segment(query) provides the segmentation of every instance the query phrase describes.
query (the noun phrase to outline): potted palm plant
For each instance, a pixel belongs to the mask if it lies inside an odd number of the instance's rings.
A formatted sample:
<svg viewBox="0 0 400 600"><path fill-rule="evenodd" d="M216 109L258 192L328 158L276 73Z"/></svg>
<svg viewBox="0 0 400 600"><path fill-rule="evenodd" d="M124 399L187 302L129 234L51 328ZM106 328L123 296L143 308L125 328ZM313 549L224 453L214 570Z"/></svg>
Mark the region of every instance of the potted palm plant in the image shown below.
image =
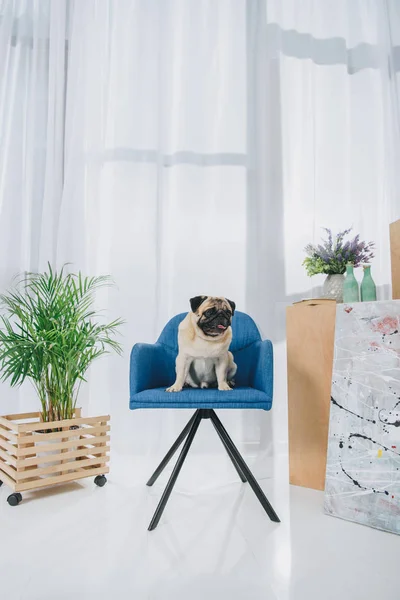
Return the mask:
<svg viewBox="0 0 400 600"><path fill-rule="evenodd" d="M20 492L95 475L95 483L100 486L105 485L108 470L109 415L83 418L77 404L79 391L88 369L94 360L111 351L121 353L121 347L115 338L122 321L118 319L106 324L94 307L95 295L99 288L112 285L108 276L91 277L66 272L64 267L58 272L49 266L45 273L30 273L18 281L14 290L0 296L0 305L3 313L0 317L0 378L16 387L28 379L33 384L40 402L41 411L0 417L0 481L9 485L15 492L7 498L10 505L18 505L22 498Z"/></svg>

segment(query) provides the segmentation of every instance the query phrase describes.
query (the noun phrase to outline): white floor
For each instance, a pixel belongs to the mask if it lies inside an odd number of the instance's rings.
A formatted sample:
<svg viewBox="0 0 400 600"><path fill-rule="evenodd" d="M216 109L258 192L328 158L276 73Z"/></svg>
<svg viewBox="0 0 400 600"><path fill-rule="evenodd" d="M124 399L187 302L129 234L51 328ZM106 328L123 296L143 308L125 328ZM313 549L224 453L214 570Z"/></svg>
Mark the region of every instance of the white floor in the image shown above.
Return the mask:
<svg viewBox="0 0 400 600"><path fill-rule="evenodd" d="M400 599L400 537L325 516L322 511L323 493L288 486L285 465L273 480L262 480L262 486L281 517L282 524L274 524L269 521L247 484L235 483L187 494L178 487L173 494L157 529L150 533L147 526L165 484L165 476L153 488L131 483L146 471L151 472L153 465L138 467L132 458L113 456L112 472L104 489L96 488L91 480L24 495L23 503L13 509L5 502L9 491L4 485L0 490L0 597L5 600L114 599L131 598L135 600L270 600L365 600L383 598ZM194 457L196 476L203 482L207 475L210 457Z"/></svg>

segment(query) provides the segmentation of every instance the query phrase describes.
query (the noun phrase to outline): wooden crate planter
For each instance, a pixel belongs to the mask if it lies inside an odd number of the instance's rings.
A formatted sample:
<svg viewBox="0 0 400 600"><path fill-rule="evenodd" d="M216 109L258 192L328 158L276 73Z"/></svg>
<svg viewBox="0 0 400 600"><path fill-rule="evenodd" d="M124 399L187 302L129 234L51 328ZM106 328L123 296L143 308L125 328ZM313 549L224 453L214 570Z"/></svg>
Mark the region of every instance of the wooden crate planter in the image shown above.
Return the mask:
<svg viewBox="0 0 400 600"><path fill-rule="evenodd" d="M95 476L95 482L102 487L106 481L104 475L109 472L109 416L91 417L81 418L81 409L76 409L73 419L47 423L43 423L38 412L10 415L0 417L0 481L8 485L14 492L8 499L10 505L17 505L22 499L21 492ZM42 432L45 426L46 432Z"/></svg>

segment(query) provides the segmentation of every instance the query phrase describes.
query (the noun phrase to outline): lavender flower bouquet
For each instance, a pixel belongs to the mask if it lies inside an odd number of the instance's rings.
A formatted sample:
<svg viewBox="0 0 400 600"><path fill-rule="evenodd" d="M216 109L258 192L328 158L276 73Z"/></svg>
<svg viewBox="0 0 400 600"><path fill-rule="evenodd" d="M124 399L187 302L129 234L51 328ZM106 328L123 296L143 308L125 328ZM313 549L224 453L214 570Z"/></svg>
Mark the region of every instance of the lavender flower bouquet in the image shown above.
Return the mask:
<svg viewBox="0 0 400 600"><path fill-rule="evenodd" d="M328 235L328 240L322 240L323 244L315 245L309 244L304 248L307 255L303 262L308 275L325 274L329 275L338 274L344 274L346 270L346 264L350 263L357 267L363 263L369 263L373 256L374 242L367 243L359 240L359 234L355 236L353 240L344 242L344 237L350 233L351 228L338 233L334 238L330 229L324 228Z"/></svg>

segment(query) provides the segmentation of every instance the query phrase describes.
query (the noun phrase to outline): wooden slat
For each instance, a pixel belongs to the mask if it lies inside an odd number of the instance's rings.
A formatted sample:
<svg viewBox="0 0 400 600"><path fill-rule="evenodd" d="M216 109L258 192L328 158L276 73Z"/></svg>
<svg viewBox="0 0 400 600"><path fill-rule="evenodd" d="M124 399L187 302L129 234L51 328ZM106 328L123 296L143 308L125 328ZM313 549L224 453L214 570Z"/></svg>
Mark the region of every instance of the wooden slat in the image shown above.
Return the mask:
<svg viewBox="0 0 400 600"><path fill-rule="evenodd" d="M78 429L72 429L68 426L63 428L63 432L65 432L65 438L63 434L62 440L60 441L65 442L69 440L69 436L68 434L71 430L71 433L75 432L76 433L80 430ZM76 463L76 460L70 461L66 459L62 459L61 464L69 463L68 464L70 465ZM61 449L61 453L64 455L68 452L69 448ZM59 469L61 470L57 470L57 475L61 475L65 469ZM81 417L80 410L77 410L78 414L75 414L75 417L79 418ZM67 472L71 472L75 469L71 469L73 470L67 468ZM54 436L54 432L53 434L49 434L49 436L47 437ZM88 427L84 427L83 429L88 429ZM93 429L93 427L89 427L89 429ZM98 466L101 466L98 464L97 462Z"/></svg>
<svg viewBox="0 0 400 600"><path fill-rule="evenodd" d="M26 491L57 484L60 483L64 483L88 477L94 477L99 474L105 474L109 472L109 467L103 467L95 468L88 470L82 469L82 472L67 473L59 476L30 481L23 482L15 484L15 491L20 492Z"/></svg>
<svg viewBox="0 0 400 600"><path fill-rule="evenodd" d="M106 447L99 445L99 446L92 448L83 447L80 449L68 452L62 455L63 460L74 458L87 457L87 455L93 455L97 456L109 451L111 447L107 446ZM48 462L52 462L57 459L57 455L48 454L44 456L36 456L33 458L19 458L17 462L18 466L30 467Z"/></svg>
<svg viewBox="0 0 400 600"><path fill-rule="evenodd" d="M77 425L90 425L99 424L103 421L108 421L110 418L110 416L101 416L97 417L77 418L58 421L42 423L44 422L38 422L22 424L18 425L18 432L22 433L25 432L30 432L43 430L44 428L49 429L55 429Z"/></svg>
<svg viewBox="0 0 400 600"><path fill-rule="evenodd" d="M59 432L55 432L39 434L35 434L24 436L19 437L18 441L20 445L29 441L33 441L34 443L47 441L48 440L65 438L72 437L76 437L83 434L88 435L94 435L96 434L110 431L110 426L91 426L83 428L75 429L70 429L66 431ZM0 434L1 436L1 429Z"/></svg>
<svg viewBox="0 0 400 600"><path fill-rule="evenodd" d="M69 427L65 427L67 428L63 428L63 432L67 433L70 430ZM61 440L63 442L68 441L68 437L64 437L64 434ZM68 453L68 448L61 450L61 453L64 455L67 451ZM64 459L61 462L61 464L63 464L67 462L69 462ZM62 474L63 470L63 469L58 470L59 474ZM76 429L75 431L77 431Z"/></svg>
<svg viewBox="0 0 400 600"><path fill-rule="evenodd" d="M5 417L0 417L0 430L4 428L8 430L16 430L16 427L14 423L13 422L9 422Z"/></svg>
<svg viewBox="0 0 400 600"><path fill-rule="evenodd" d="M15 468L14 468L10 465L4 464L6 463L1 462L0 465L0 467L1 471L5 472L11 479L15 481L16 480L17 472ZM1 476L0 478L1 480Z"/></svg>
<svg viewBox="0 0 400 600"><path fill-rule="evenodd" d="M16 457L13 456L6 452L0 448L0 458L3 460L1 461L0 462L0 466L2 463L2 461L10 463L12 465L15 467L17 466L17 461Z"/></svg>
<svg viewBox="0 0 400 600"><path fill-rule="evenodd" d="M0 425L8 429L12 429L13 425L14 424L10 422L4 417L0 417Z"/></svg>
<svg viewBox="0 0 400 600"><path fill-rule="evenodd" d="M101 435L100 433L100 437L105 437L106 435L106 434L104 431ZM100 445L103 447L105 447L107 445L105 441L103 444ZM102 426L105 426L106 424L106 422L102 422Z"/></svg>
<svg viewBox="0 0 400 600"><path fill-rule="evenodd" d="M0 427L0 437L6 438L8 440L15 444L18 442L18 439L16 434L10 431Z"/></svg>
<svg viewBox="0 0 400 600"><path fill-rule="evenodd" d="M0 448L3 448L1 449L6 450L12 454L12 455L17 456L17 451L18 453L17 447L10 444L0 436Z"/></svg>
<svg viewBox="0 0 400 600"><path fill-rule="evenodd" d="M25 456L28 458L35 457L36 457L35 444L30 441L28 442L23 444L19 444L18 447L18 451L23 450L21 449L29 448L31 452ZM25 470L25 467L21 465L19 461L17 461L17 472L19 472ZM30 436L26 436L28 439L33 437L32 436L31 434Z"/></svg>
<svg viewBox="0 0 400 600"><path fill-rule="evenodd" d="M18 473L14 471L17 481L21 481L33 477L41 477L41 476L55 473L59 474L65 471L79 471L81 468L94 466L100 466L106 463L103 456L98 457L90 458L85 460L79 461L66 462L61 464L40 468L32 467Z"/></svg>
<svg viewBox="0 0 400 600"><path fill-rule="evenodd" d="M0 480L4 483L10 488L14 491L16 491L16 482L7 475L2 469L3 464L1 462L0 465Z"/></svg>
<svg viewBox="0 0 400 600"><path fill-rule="evenodd" d="M110 441L110 436L104 436L90 437L88 438L81 436L78 438L73 440L69 440L65 442L54 443L44 444L37 445L35 448L37 453L54 452L58 450L62 450L66 448L71 448L78 446L98 445L104 442ZM32 451L32 448L24 448L22 449L18 448L17 453L18 458L29 455ZM61 459L61 452L60 455L56 454L52 455L54 456L53 460Z"/></svg>
<svg viewBox="0 0 400 600"><path fill-rule="evenodd" d="M38 418L39 420L40 416L40 413L36 411L37 412L21 413L6 415L2 418L8 421L18 421L26 419Z"/></svg>
<svg viewBox="0 0 400 600"><path fill-rule="evenodd" d="M83 467L82 469L78 469L78 471L87 472L88 475L86 476L91 476L91 471L92 473L93 469L94 468L86 466L88 467ZM103 465L102 465L98 468L103 468L103 473L109 472L109 467L105 464Z"/></svg>
<svg viewBox="0 0 400 600"><path fill-rule="evenodd" d="M36 412L20 413L6 415L0 418L0 422L4 422L6 425L10 421L18 421L26 419L31 419L36 418L41 421L41 413L38 411L34 411ZM81 418L81 408L76 408L74 412L74 417Z"/></svg>

